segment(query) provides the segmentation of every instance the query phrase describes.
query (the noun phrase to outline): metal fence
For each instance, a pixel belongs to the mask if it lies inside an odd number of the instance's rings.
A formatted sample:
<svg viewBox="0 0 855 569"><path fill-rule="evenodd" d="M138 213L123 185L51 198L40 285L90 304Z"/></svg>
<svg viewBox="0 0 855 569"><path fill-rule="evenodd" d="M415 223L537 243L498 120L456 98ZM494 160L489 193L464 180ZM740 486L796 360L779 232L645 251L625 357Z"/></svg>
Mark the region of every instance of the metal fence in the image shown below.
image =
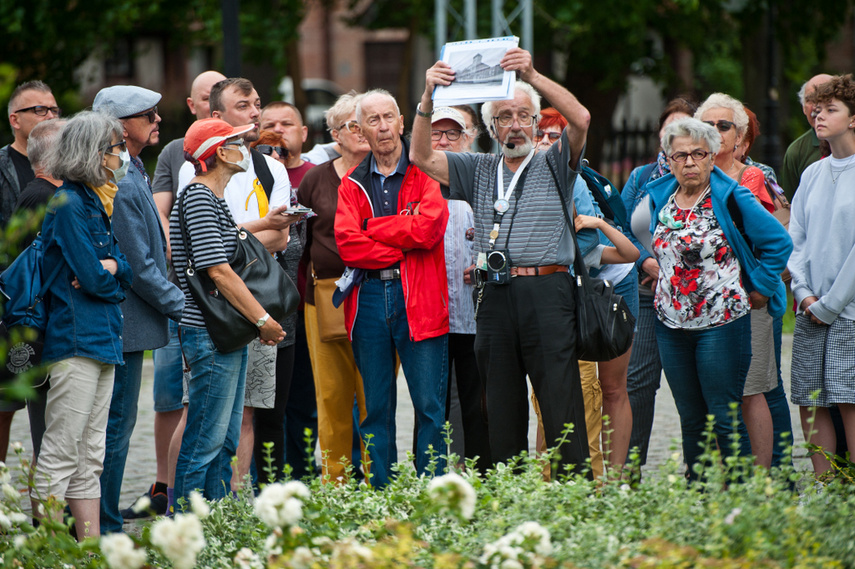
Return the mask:
<svg viewBox="0 0 855 569"><path fill-rule="evenodd" d="M624 120L618 129L612 129L607 138L603 148L600 172L621 190L624 186L632 170L636 167L653 161L656 157L659 148L658 133L658 126L653 120L643 124L637 121L631 124L628 120Z"/></svg>

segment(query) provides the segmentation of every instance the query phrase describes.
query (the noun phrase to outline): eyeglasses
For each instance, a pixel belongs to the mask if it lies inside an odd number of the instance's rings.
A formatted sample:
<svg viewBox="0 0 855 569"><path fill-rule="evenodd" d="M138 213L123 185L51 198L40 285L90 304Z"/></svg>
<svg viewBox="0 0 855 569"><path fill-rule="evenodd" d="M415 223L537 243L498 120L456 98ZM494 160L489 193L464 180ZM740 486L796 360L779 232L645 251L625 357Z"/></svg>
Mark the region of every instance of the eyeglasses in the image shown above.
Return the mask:
<svg viewBox="0 0 855 569"><path fill-rule="evenodd" d="M537 119L537 115L530 115L528 112L522 111L515 115L511 113L503 113L498 116L494 116L493 119L500 127L509 127L513 125L515 117L520 127L528 127L535 123Z"/></svg>
<svg viewBox="0 0 855 569"><path fill-rule="evenodd" d="M288 149L280 146L274 146L263 144L259 144L254 148L259 152L264 155L271 156L273 152L276 152L279 156L281 158L287 157L289 153Z"/></svg>
<svg viewBox="0 0 855 569"><path fill-rule="evenodd" d="M546 135L552 142L556 141L560 138L561 134L560 132L546 132L539 130L536 133L536 138L541 139Z"/></svg>
<svg viewBox="0 0 855 569"><path fill-rule="evenodd" d="M140 113L120 118L125 119L130 119L135 118L144 117L148 118L149 123L154 123L156 119L158 112L157 105L151 109L147 111Z"/></svg>
<svg viewBox="0 0 855 569"><path fill-rule="evenodd" d="M51 107L47 106L39 105L20 109L14 113L32 112L38 116L46 116L50 112L56 117L60 116L62 111L60 107L56 106Z"/></svg>
<svg viewBox="0 0 855 569"><path fill-rule="evenodd" d="M446 130L431 130L431 139L434 141L438 141L442 139L444 133L449 142L458 140L461 136L463 132L461 129L450 129Z"/></svg>
<svg viewBox="0 0 855 569"><path fill-rule="evenodd" d="M687 159L690 155L694 163L705 159L708 155L712 154L710 152L697 149L690 153L682 152L677 152L673 154L669 157L671 161L678 163L685 163Z"/></svg>
<svg viewBox="0 0 855 569"><path fill-rule="evenodd" d="M127 150L126 140L122 140L119 142L111 145L107 147L104 151L106 153L113 154L109 151L114 148L118 147L120 152L123 152Z"/></svg>
<svg viewBox="0 0 855 569"><path fill-rule="evenodd" d="M716 121L702 121L716 128L719 132L724 133L730 131L735 125L735 123L730 121L724 120L720 120Z"/></svg>
<svg viewBox="0 0 855 569"><path fill-rule="evenodd" d="M351 133L358 134L360 130L357 120L351 120L346 122L339 126L336 130L340 130L345 129Z"/></svg>

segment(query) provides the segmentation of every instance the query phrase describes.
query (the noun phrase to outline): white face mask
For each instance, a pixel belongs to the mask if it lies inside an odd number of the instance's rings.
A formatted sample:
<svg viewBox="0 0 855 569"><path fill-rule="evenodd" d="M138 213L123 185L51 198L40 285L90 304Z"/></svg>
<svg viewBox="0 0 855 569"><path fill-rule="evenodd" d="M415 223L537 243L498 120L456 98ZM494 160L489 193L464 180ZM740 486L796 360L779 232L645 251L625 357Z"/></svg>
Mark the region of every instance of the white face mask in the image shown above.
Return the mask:
<svg viewBox="0 0 855 569"><path fill-rule="evenodd" d="M116 156L120 158L121 163L118 169L113 170L108 167L107 168L112 174L115 182L117 184L127 175L131 161L130 155L128 150L124 150L119 153L121 154L107 153L108 155Z"/></svg>
<svg viewBox="0 0 855 569"><path fill-rule="evenodd" d="M244 145L238 147L242 155L242 159L237 162L230 162L223 160L227 163L236 165L241 171L246 172L249 168L251 161L251 157L249 149Z"/></svg>

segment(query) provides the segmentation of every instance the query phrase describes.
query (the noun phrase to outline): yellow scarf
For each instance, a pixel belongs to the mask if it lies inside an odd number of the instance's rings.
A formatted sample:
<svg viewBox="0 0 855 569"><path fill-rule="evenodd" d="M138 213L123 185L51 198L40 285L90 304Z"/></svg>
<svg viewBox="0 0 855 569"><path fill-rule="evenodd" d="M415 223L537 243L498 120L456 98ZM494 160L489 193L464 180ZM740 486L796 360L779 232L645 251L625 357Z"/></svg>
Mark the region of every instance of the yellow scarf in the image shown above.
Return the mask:
<svg viewBox="0 0 855 569"><path fill-rule="evenodd" d="M101 186L97 187L87 184L87 185L98 197L102 203L107 214L111 217L113 210L113 201L118 189L117 185L113 181L108 181L107 183Z"/></svg>

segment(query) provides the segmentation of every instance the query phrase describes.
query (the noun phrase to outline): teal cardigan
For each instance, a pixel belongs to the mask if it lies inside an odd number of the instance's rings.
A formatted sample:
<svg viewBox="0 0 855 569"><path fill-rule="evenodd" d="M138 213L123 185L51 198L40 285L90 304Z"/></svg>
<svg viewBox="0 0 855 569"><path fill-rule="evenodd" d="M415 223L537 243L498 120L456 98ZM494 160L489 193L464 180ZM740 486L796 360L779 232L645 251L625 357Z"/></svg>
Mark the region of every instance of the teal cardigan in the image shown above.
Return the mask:
<svg viewBox="0 0 855 569"><path fill-rule="evenodd" d="M743 284L748 292L755 290L769 298L768 311L771 316L781 316L786 310L786 288L780 276L785 268L793 247L791 238L785 228L767 211L747 188L740 186L716 166L710 178L713 211L729 244L733 249L741 265ZM651 219L650 231L652 235L659 223L658 213L678 187L678 182L672 173L647 184L647 190L650 195ZM753 246L749 244L734 222L728 207L729 201L737 207L742 215L745 235Z"/></svg>

